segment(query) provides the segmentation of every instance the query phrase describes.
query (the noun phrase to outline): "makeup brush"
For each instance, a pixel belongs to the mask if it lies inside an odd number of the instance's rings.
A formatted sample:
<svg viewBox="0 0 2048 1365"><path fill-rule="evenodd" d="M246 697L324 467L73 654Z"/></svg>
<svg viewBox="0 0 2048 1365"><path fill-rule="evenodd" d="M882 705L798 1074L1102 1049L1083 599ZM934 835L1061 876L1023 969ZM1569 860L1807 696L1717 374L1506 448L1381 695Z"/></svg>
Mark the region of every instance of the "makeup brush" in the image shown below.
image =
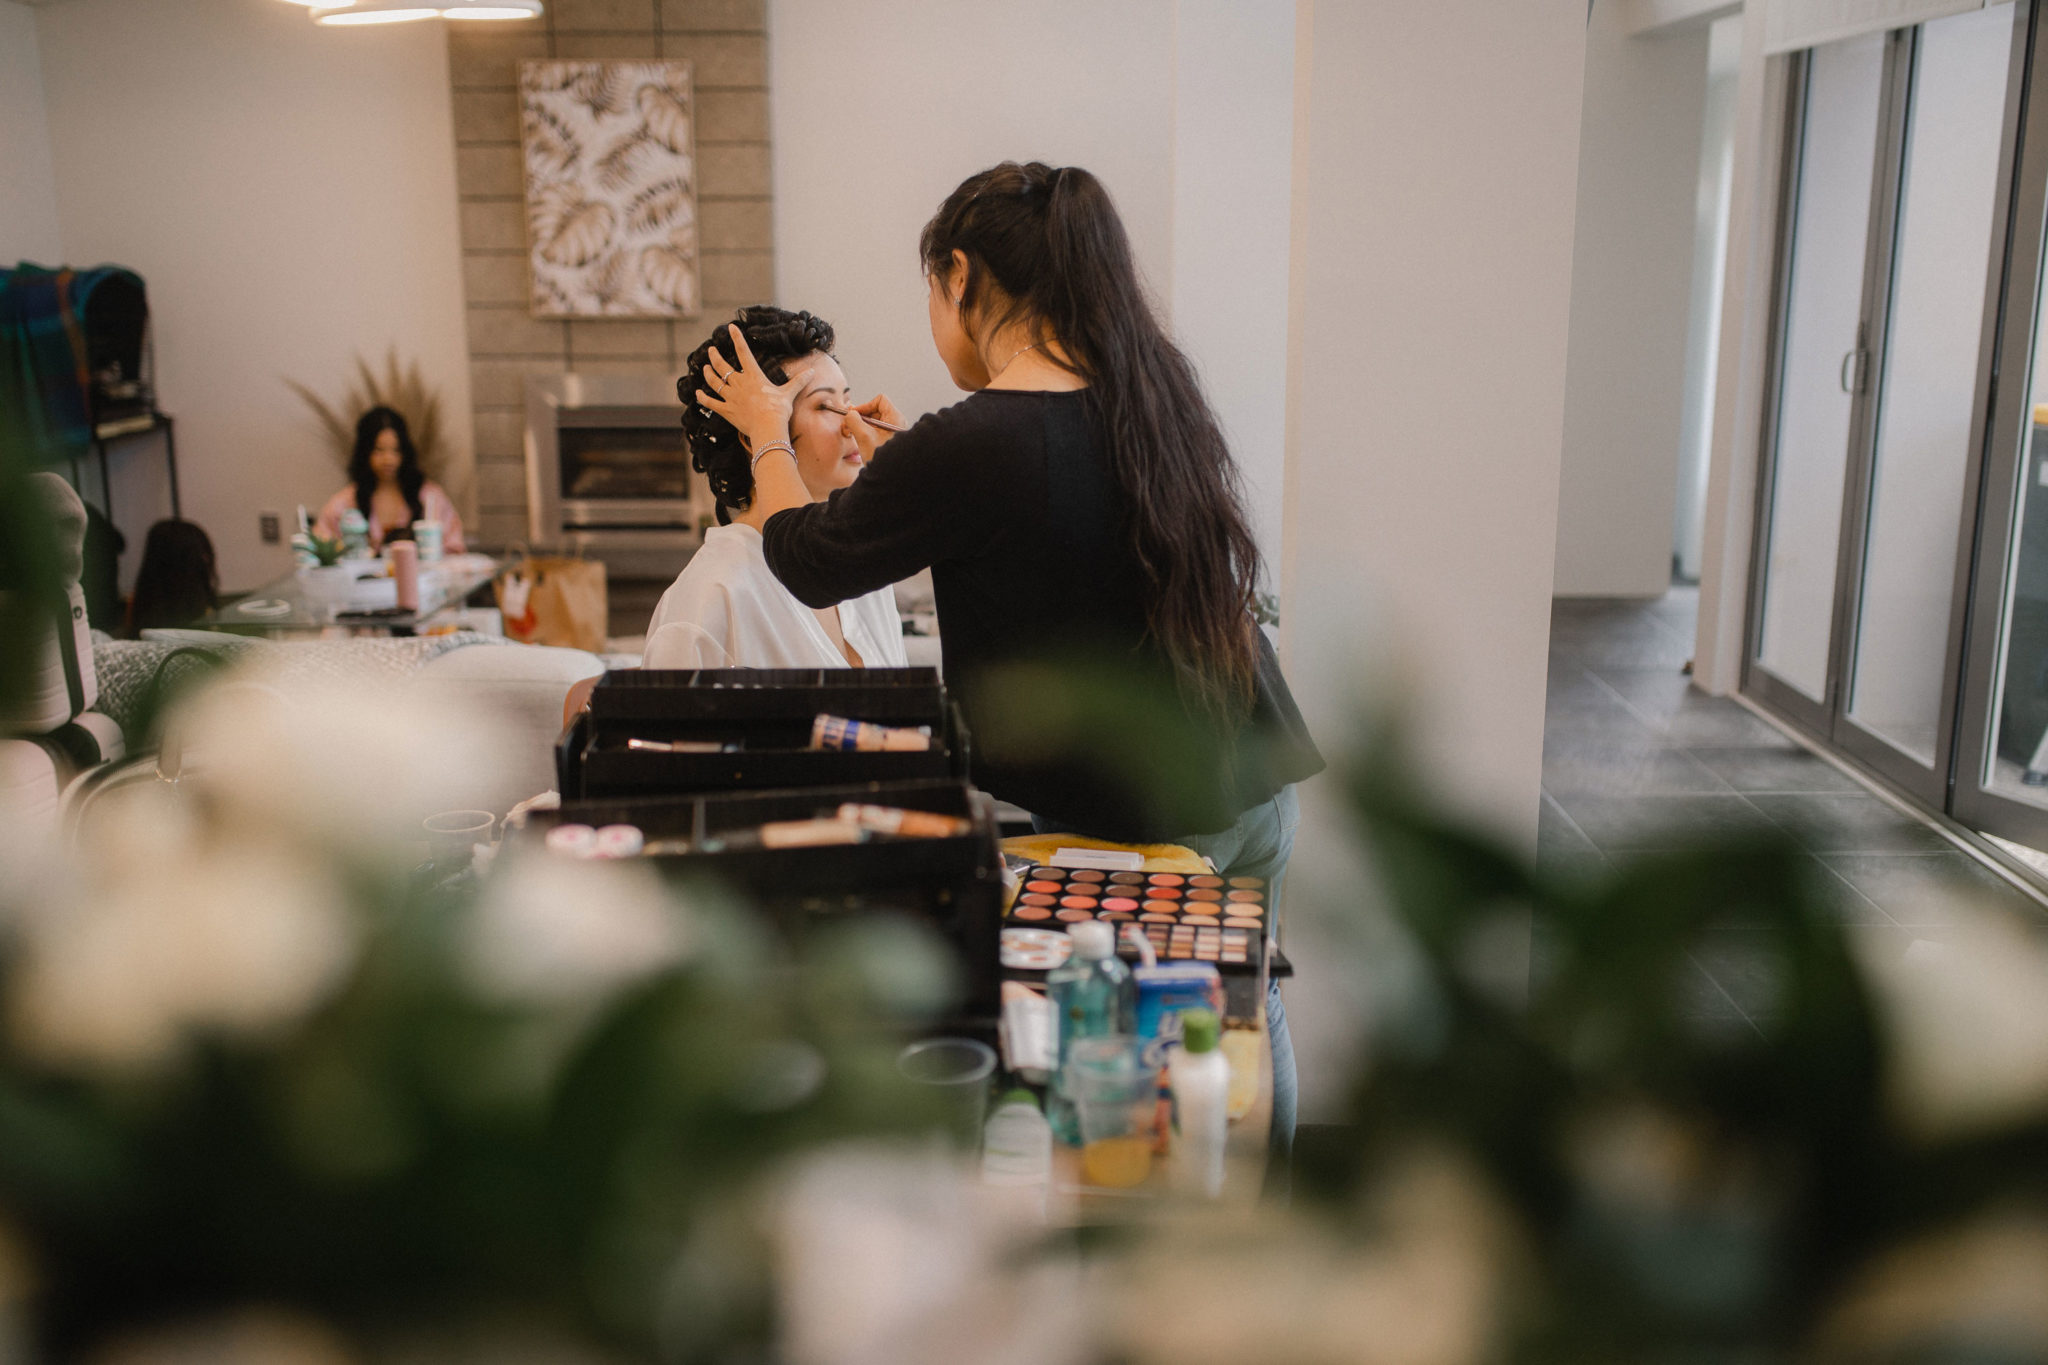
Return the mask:
<svg viewBox="0 0 2048 1365"><path fill-rule="evenodd" d="M906 426L890 422L865 414L858 414L868 425L894 433L900 433L908 430ZM826 404L827 409L843 415L850 413L849 409Z"/></svg>

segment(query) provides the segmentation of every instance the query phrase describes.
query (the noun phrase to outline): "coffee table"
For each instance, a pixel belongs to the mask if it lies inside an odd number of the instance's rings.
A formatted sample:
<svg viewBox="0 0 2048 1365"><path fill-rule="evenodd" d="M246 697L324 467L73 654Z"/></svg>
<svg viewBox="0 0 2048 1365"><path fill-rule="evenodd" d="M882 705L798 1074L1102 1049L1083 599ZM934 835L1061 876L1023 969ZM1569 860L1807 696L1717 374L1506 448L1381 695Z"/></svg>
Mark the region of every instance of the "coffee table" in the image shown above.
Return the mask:
<svg viewBox="0 0 2048 1365"><path fill-rule="evenodd" d="M246 596L213 609L199 622L203 628L245 635L326 637L366 635L410 636L431 625L433 616L462 604L469 595L494 579L500 562L483 554L451 555L420 568L420 600L418 610L402 612L395 608L395 586L390 579L374 577L383 564L377 560L359 560L362 576L344 597L312 590L296 571L266 584Z"/></svg>

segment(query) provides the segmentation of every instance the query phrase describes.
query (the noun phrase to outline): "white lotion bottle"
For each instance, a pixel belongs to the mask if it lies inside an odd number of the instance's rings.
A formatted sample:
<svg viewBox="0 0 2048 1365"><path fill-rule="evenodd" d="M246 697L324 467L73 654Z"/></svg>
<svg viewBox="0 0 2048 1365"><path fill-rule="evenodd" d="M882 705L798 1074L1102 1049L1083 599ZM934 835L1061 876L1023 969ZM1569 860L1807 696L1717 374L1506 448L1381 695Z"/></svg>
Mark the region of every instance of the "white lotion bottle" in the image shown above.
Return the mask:
<svg viewBox="0 0 2048 1365"><path fill-rule="evenodd" d="M1041 1222L1047 1218L1052 1166L1052 1132L1035 1096L1029 1090L1017 1089L1004 1094L985 1126L982 1170L985 1183L1017 1189L1020 1206Z"/></svg>
<svg viewBox="0 0 2048 1365"><path fill-rule="evenodd" d="M1170 1061L1169 1075L1178 1127L1171 1166L1173 1187L1180 1192L1210 1198L1220 1197L1224 1180L1229 1090L1229 1065L1220 1048L1220 1023L1214 1011L1192 1008L1180 1014L1181 1040Z"/></svg>

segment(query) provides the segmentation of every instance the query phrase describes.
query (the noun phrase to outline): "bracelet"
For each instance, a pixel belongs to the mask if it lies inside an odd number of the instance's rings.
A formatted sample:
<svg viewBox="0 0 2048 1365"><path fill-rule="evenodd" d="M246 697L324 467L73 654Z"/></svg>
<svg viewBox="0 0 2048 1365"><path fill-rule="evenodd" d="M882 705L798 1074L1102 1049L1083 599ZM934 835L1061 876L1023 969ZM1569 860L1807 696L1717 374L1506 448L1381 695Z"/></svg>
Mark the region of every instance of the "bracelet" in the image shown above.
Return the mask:
<svg viewBox="0 0 2048 1365"><path fill-rule="evenodd" d="M796 453L792 445L787 442L778 441L766 444L752 456L749 468L751 474L755 471L760 460L769 454L779 450L788 452L791 456L793 463L796 459Z"/></svg>

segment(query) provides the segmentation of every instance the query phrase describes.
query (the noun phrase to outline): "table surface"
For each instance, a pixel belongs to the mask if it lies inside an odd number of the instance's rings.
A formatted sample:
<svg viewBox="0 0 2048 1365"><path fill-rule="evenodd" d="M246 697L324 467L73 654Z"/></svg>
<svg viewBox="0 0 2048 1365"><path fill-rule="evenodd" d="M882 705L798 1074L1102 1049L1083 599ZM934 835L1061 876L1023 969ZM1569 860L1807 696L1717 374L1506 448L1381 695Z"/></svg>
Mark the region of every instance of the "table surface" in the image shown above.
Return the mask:
<svg viewBox="0 0 2048 1365"><path fill-rule="evenodd" d="M500 564L485 554L450 555L420 567L420 605L416 611L365 613L352 608L376 595L379 602L392 588L365 586L364 595L352 601L336 601L308 592L304 581L296 571L278 578L242 598L208 612L201 622L207 628L245 634L295 634L344 630L350 633L410 635L432 615L461 601L493 578ZM383 560L344 561L359 565L363 576L375 584Z"/></svg>

